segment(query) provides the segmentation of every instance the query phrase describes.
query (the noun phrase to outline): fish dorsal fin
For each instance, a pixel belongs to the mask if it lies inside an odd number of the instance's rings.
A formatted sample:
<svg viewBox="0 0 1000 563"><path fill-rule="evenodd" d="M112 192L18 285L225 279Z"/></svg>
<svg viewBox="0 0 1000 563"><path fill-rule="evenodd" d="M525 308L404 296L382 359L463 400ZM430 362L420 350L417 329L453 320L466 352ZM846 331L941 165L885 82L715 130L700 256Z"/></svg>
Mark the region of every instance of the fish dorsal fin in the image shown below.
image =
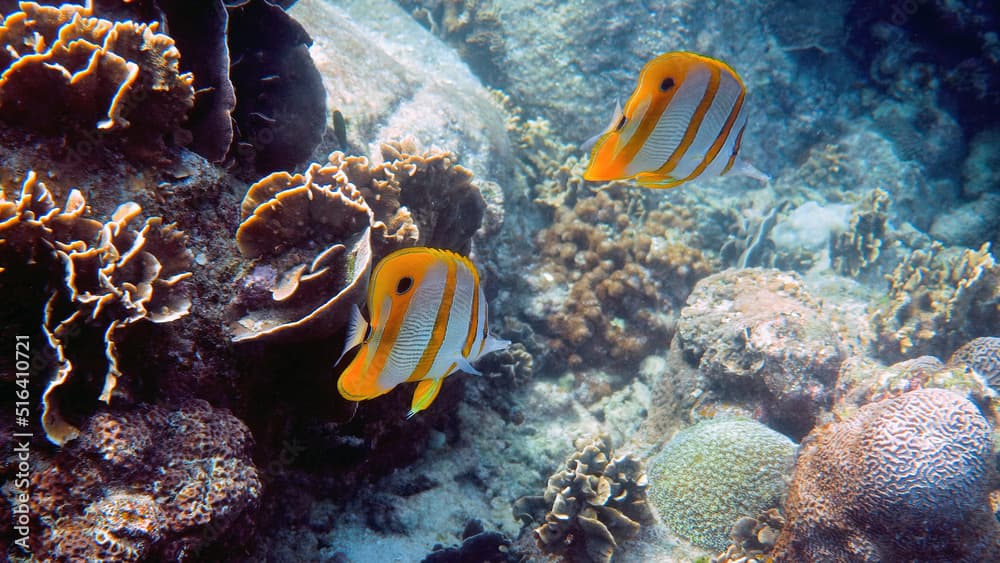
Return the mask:
<svg viewBox="0 0 1000 563"><path fill-rule="evenodd" d="M580 145L580 149L588 153L595 145L602 136L616 128L623 114L623 109L619 99L616 99L616 105L611 120L606 128L596 135L590 138Z"/></svg>
<svg viewBox="0 0 1000 563"><path fill-rule="evenodd" d="M352 309L345 346L341 354L336 363L340 363L343 358L349 351L362 344L368 328L368 324L362 315L359 307L355 304Z"/></svg>

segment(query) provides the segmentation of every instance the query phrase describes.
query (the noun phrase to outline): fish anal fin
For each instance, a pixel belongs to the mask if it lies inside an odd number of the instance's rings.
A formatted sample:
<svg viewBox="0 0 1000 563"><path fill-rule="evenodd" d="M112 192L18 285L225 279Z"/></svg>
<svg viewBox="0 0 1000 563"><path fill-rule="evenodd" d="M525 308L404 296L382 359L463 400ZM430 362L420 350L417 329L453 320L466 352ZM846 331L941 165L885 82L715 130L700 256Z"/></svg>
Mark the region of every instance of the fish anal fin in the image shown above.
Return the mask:
<svg viewBox="0 0 1000 563"><path fill-rule="evenodd" d="M411 404L411 408L406 417L410 418L415 414L429 407L431 403L435 400L441 388L444 378L438 379L428 379L420 381L415 389Z"/></svg>
<svg viewBox="0 0 1000 563"><path fill-rule="evenodd" d="M480 371L473 367L469 361L465 357L459 356L456 360L456 364L459 369L464 372L474 375L481 376L482 374Z"/></svg>
<svg viewBox="0 0 1000 563"><path fill-rule="evenodd" d="M672 188L682 184L684 180L675 178L671 176L664 176L653 174L640 174L634 178L638 184L645 187L663 189Z"/></svg>

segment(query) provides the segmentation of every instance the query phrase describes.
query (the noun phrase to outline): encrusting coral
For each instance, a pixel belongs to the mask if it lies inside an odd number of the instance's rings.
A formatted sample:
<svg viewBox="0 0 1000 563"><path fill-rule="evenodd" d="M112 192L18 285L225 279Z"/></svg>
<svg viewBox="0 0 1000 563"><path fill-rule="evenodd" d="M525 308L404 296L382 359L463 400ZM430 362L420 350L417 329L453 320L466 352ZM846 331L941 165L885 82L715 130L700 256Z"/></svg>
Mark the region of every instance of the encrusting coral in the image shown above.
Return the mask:
<svg viewBox="0 0 1000 563"><path fill-rule="evenodd" d="M261 483L249 453L253 442L248 428L228 411L216 409L201 400L191 400L174 409L143 404L124 412L101 412L91 418L76 441L57 452L51 459L37 459L31 475L30 500L33 529L44 531L31 536L32 551L49 555L56 561L103 560L135 561L177 559L221 538L247 539L253 534L249 521L261 495Z"/></svg>
<svg viewBox="0 0 1000 563"><path fill-rule="evenodd" d="M763 563L766 559L766 555L773 547L785 523L785 519L777 508L772 508L753 517L746 516L742 517L734 523L730 532L731 544L724 552L717 556L712 558L710 563Z"/></svg>
<svg viewBox="0 0 1000 563"><path fill-rule="evenodd" d="M1000 527L989 505L989 492L995 486L990 425L973 403L948 390L922 389L862 407L847 420L822 427L806 441L800 453L785 509L787 521L773 552L775 561L886 561L919 560L976 561L997 560L1000 555Z"/></svg>
<svg viewBox="0 0 1000 563"><path fill-rule="evenodd" d="M741 517L752 516L778 505L786 487L785 481L796 446L791 440L757 422L737 419L711 419L681 431L649 463L650 501L660 517L675 532L701 546L721 550L728 545L730 527Z"/></svg>
<svg viewBox="0 0 1000 563"><path fill-rule="evenodd" d="M546 511L544 522L533 531L539 546L545 552L560 554L570 561L609 562L620 543L635 536L641 526L652 522L652 515L646 502L647 479L639 459L631 454L614 458L610 436L602 435L590 442L582 441L576 442L577 451L566 460L564 469L550 476L543 497L522 497L515 502L513 508L516 516L539 521L541 512Z"/></svg>
<svg viewBox="0 0 1000 563"><path fill-rule="evenodd" d="M558 207L553 225L539 232L536 243L543 260L533 281L538 286L540 313L547 327L538 331L551 337L550 351L574 368L585 366L625 369L655 350L666 348L672 335L673 317L697 280L709 273L712 264L699 250L687 244L681 234L684 224L694 218L681 208L666 207L647 210L641 196L630 198L620 186L603 190L591 196L578 199L572 209ZM568 295L562 294L552 303L546 294L551 286L570 286Z"/></svg>
<svg viewBox="0 0 1000 563"><path fill-rule="evenodd" d="M698 282L680 313L673 345L686 363L697 367L699 380L667 378L662 385L674 388L669 395L681 397L683 403L697 400L701 404L717 399L738 401L752 411L758 411L768 424L798 439L810 431L817 416L831 401L831 388L846 353L846 344L841 333L839 319L810 294L798 274L768 269L754 269L728 270L707 277ZM693 393L697 389L711 393Z"/></svg>
<svg viewBox="0 0 1000 563"><path fill-rule="evenodd" d="M174 141L173 137L194 101L193 75L179 72L179 53L170 37L157 33L158 24L138 24L131 21L115 22L94 17L91 6L65 4L59 7L44 6L31 2L21 2L19 11L6 16L0 30L0 119L9 123L48 134L75 133L97 133L126 141L121 145L131 153L150 156Z"/></svg>
<svg viewBox="0 0 1000 563"><path fill-rule="evenodd" d="M987 242L977 250L948 248L935 243L929 248L908 254L888 278L887 302L881 304L872 316L872 325L877 334L875 349L881 359L892 362L920 355L946 356L960 344L976 337L1000 332L1000 272Z"/></svg>
<svg viewBox="0 0 1000 563"><path fill-rule="evenodd" d="M452 152L419 152L412 143L382 144L383 163L373 165L367 158L334 152L326 165L312 164L304 174L273 173L250 187L241 207L242 222L235 238L244 257L261 259L242 281L243 289L233 308L235 341L300 337L307 332L313 336L331 334L345 324L351 306L357 303L366 286L370 268L374 261L395 249L417 244L468 252L472 236L482 220L485 203L469 171L456 164Z"/></svg>
<svg viewBox="0 0 1000 563"><path fill-rule="evenodd" d="M73 381L73 387L88 387L90 382L100 382L101 390L94 393L101 402L109 403L122 375L116 348L135 322L169 323L187 314L191 305L184 286L191 260L184 234L158 217L149 218L137 229L132 224L142 210L133 202L122 204L105 224L83 217L86 207L82 194L71 190L64 208L56 207L48 190L32 171L28 173L16 202L0 194L0 284L6 300L45 301L39 310L32 312L55 355L55 372L42 397L42 424L50 440L59 445L77 436L78 429L64 418L59 397L66 382ZM48 283L49 295L41 295L39 290Z"/></svg>

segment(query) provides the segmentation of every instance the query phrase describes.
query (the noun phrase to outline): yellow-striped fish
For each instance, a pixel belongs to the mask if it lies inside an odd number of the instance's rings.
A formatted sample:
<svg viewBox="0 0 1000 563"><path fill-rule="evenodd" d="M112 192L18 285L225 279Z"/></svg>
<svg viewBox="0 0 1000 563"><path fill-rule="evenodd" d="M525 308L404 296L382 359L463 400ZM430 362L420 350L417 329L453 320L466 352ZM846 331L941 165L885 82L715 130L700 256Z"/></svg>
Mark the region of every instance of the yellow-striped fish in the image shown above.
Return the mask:
<svg viewBox="0 0 1000 563"><path fill-rule="evenodd" d="M471 364L487 353L507 348L509 342L495 338L489 332L487 324L487 304L476 268L467 258L449 251L418 247L395 251L384 258L375 268L369 283L367 297L370 324L365 322L356 308L344 353L360 344L361 348L339 377L338 390L343 397L354 402L379 397L403 382L418 382L407 417L427 408L437 396L444 378L457 370L481 375Z"/></svg>
<svg viewBox="0 0 1000 563"><path fill-rule="evenodd" d="M638 84L623 108L618 104L608 129L583 145L585 150L592 146L591 157L583 178L590 181L605 181L634 178L640 185L658 188L670 188L699 177L739 174L766 181L770 178L738 157L747 119L744 84L735 71L724 62L689 52L673 52L661 55L646 64L640 73Z"/></svg>

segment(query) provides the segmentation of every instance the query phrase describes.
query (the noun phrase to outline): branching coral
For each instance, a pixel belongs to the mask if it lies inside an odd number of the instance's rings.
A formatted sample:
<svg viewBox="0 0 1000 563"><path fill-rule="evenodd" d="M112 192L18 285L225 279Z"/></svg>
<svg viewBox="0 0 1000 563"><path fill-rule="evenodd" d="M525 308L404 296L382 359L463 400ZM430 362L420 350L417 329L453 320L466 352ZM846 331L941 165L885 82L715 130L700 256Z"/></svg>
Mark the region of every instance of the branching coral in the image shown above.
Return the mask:
<svg viewBox="0 0 1000 563"><path fill-rule="evenodd" d="M918 355L946 356L948 351L973 338L1000 332L1000 267L996 263L987 243L977 250L948 249L935 243L929 249L916 251L906 256L889 277L888 298L872 315L873 326L877 334L876 351L882 359L891 362Z"/></svg>
<svg viewBox="0 0 1000 563"><path fill-rule="evenodd" d="M833 268L844 275L855 277L872 268L879 257L883 246L887 243L886 239L889 198L888 193L876 188L870 195L867 200L858 206L853 213L849 229L845 232L838 235L831 241L831 258Z"/></svg>
<svg viewBox="0 0 1000 563"><path fill-rule="evenodd" d="M139 206L131 202L121 205L106 225L82 216L87 206L80 192L70 191L65 208L55 207L50 194L34 173L28 173L16 203L0 197L0 285L5 292L29 293L23 297L30 302L39 301L37 277L51 284L42 310L35 312L48 343L55 352L56 373L44 392L42 422L49 439L60 445L76 437L77 429L62 416L59 397L62 386L72 379L77 387L93 380L103 382L97 398L108 404L122 374L117 359L117 347L130 325L145 320L160 323L171 322L187 314L191 304L182 281L189 276L190 254L185 246L185 236L172 225L163 225L161 218L149 218L138 230L131 225L140 212Z"/></svg>
<svg viewBox="0 0 1000 563"><path fill-rule="evenodd" d="M337 151L330 156L328 165L312 164L304 174L273 173L250 187L241 207L242 222L236 235L239 248L246 257L263 259L243 281L243 291L233 307L235 340L296 339L308 333L314 337L332 334L345 323L350 307L361 299L374 260L398 248L418 244L468 252L471 237L482 220L485 203L477 188L471 182L471 173L455 163L452 152L413 154L411 144L382 144L383 164L372 165L366 157L349 157Z"/></svg>
<svg viewBox="0 0 1000 563"><path fill-rule="evenodd" d="M677 533L702 546L720 550L727 546L730 527L742 516L752 516L777 505L785 489L785 476L795 450L795 444L786 437L754 421L725 420L705 421L678 433L649 464L650 498L660 517Z"/></svg>
<svg viewBox="0 0 1000 563"><path fill-rule="evenodd" d="M143 404L127 412L103 412L91 418L78 439L32 470L30 502L33 526L48 531L31 536L33 552L50 554L59 560L125 560L175 559L221 537L248 534L249 530L235 524L256 508L262 485L250 457L251 437L248 429L227 411L215 409L202 401L189 401L175 410Z"/></svg>
<svg viewBox="0 0 1000 563"><path fill-rule="evenodd" d="M547 552L561 554L570 561L609 562L619 543L634 536L644 524L652 523L652 516L646 503L646 476L638 459L630 455L613 458L610 436L603 435L589 443L577 442L578 451L566 459L565 468L550 477L543 497L523 497L514 503L514 511L517 516L535 518L538 506L548 510L543 523L534 530L539 547Z"/></svg>
<svg viewBox="0 0 1000 563"><path fill-rule="evenodd" d="M569 294L545 306L544 319L552 339L551 350L568 361L570 367L614 365L622 369L669 343L672 330L672 315L680 306L695 282L710 271L710 263L700 251L688 245L678 231L691 216L679 208L645 210L643 199L630 199L627 191L610 188L590 197L579 199L573 209L559 208L554 224L540 233L537 242L543 262L536 277L543 300L547 284L569 285Z"/></svg>
<svg viewBox="0 0 1000 563"><path fill-rule="evenodd" d="M1000 527L987 501L992 482L990 426L974 404L951 392L938 389L924 389L865 406L848 420L821 428L808 440L799 456L786 507L787 522L773 552L776 561L878 561L917 560L982 561L1000 558Z"/></svg>
<svg viewBox="0 0 1000 563"><path fill-rule="evenodd" d="M133 153L140 147L145 151L162 147L176 130L194 102L193 75L179 72L179 53L170 37L157 33L157 24L137 24L131 21L115 22L93 17L91 7L66 4L56 8L23 1L20 11L6 16L0 31L0 119L19 126L52 134L68 131L100 132L135 142Z"/></svg>

